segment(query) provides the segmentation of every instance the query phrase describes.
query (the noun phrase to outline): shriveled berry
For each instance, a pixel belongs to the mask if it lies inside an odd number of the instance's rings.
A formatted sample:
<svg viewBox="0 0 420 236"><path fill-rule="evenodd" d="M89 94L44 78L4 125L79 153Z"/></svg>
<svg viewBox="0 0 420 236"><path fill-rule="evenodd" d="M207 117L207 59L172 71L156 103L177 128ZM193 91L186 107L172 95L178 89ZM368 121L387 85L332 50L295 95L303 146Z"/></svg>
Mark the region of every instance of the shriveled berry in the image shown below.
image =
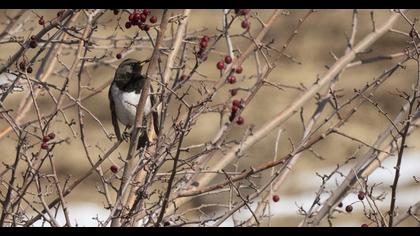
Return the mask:
<svg viewBox="0 0 420 236"><path fill-rule="evenodd" d="M239 125L242 125L244 122L244 118L241 116L240 115L237 119L236 123Z"/></svg>
<svg viewBox="0 0 420 236"><path fill-rule="evenodd" d="M29 72L29 74L33 72L32 66L31 68L30 65L26 70L28 74Z"/></svg>
<svg viewBox="0 0 420 236"><path fill-rule="evenodd" d="M31 40L29 44L30 47L32 48L36 48L37 47L37 43L36 40Z"/></svg>
<svg viewBox="0 0 420 236"><path fill-rule="evenodd" d="M47 134L47 136L44 136L42 140L42 142L46 143L47 142L51 139L50 138Z"/></svg>
<svg viewBox="0 0 420 236"><path fill-rule="evenodd" d="M369 227L368 224L365 223L360 226L362 227Z"/></svg>
<svg viewBox="0 0 420 236"><path fill-rule="evenodd" d="M41 149L47 150L48 148L48 143L44 142L41 144Z"/></svg>
<svg viewBox="0 0 420 236"><path fill-rule="evenodd" d="M143 13L141 13L139 19L141 22L146 22L147 18L147 16Z"/></svg>
<svg viewBox="0 0 420 236"><path fill-rule="evenodd" d="M232 57L228 55L226 56L225 56L224 60L226 64L228 64L232 63Z"/></svg>
<svg viewBox="0 0 420 236"><path fill-rule="evenodd" d="M39 20L38 21L39 25L44 25L45 23L45 21L42 16L41 16Z"/></svg>
<svg viewBox="0 0 420 236"><path fill-rule="evenodd" d="M153 24L156 23L158 19L157 18L156 16L150 16L152 17L148 20Z"/></svg>
<svg viewBox="0 0 420 236"><path fill-rule="evenodd" d="M26 68L26 61L22 60L24 61L21 61L19 64L19 68L24 71Z"/></svg>
<svg viewBox="0 0 420 236"><path fill-rule="evenodd" d="M228 83L232 84L236 83L236 77L232 75L227 78Z"/></svg>
<svg viewBox="0 0 420 236"><path fill-rule="evenodd" d="M165 226L170 226L171 225L170 222L166 221L162 224Z"/></svg>
<svg viewBox="0 0 420 236"><path fill-rule="evenodd" d="M358 195L358 199L361 200L363 200L365 197L365 193L363 191L359 191Z"/></svg>
<svg viewBox="0 0 420 236"><path fill-rule="evenodd" d="M55 138L55 133L49 133L48 136L51 140Z"/></svg>
<svg viewBox="0 0 420 236"><path fill-rule="evenodd" d="M188 79L188 75L183 75L180 77L180 81L183 81Z"/></svg>
<svg viewBox="0 0 420 236"><path fill-rule="evenodd" d="M118 167L116 165L112 165L110 168L111 172L114 173L114 174L118 172Z"/></svg>
<svg viewBox="0 0 420 236"><path fill-rule="evenodd" d="M237 95L238 91L237 89L232 89L231 91L230 89L231 96L233 96Z"/></svg>
<svg viewBox="0 0 420 236"><path fill-rule="evenodd" d="M147 31L151 30L150 29L150 26L148 24L144 24L144 26L142 30Z"/></svg>
<svg viewBox="0 0 420 236"><path fill-rule="evenodd" d="M243 71L243 70L242 66L238 65L235 70L235 71L237 74L241 74Z"/></svg>
<svg viewBox="0 0 420 236"><path fill-rule="evenodd" d="M151 13L150 9L143 9L143 12L141 12L147 16L151 14Z"/></svg>
<svg viewBox="0 0 420 236"><path fill-rule="evenodd" d="M278 202L280 199L281 198L277 195L273 195L272 199L273 199L274 202Z"/></svg>
<svg viewBox="0 0 420 236"><path fill-rule="evenodd" d="M217 66L217 69L222 70L226 67L225 66L224 61L219 61L216 66Z"/></svg>
<svg viewBox="0 0 420 236"><path fill-rule="evenodd" d="M230 113L232 114L229 116L229 121L232 122L233 122L234 118L235 118L235 114L234 113Z"/></svg>
<svg viewBox="0 0 420 236"><path fill-rule="evenodd" d="M343 207L343 203L341 201L338 205L339 208Z"/></svg>
<svg viewBox="0 0 420 236"><path fill-rule="evenodd" d="M208 44L208 41L200 41L200 48L203 49L207 48Z"/></svg>
<svg viewBox="0 0 420 236"><path fill-rule="evenodd" d="M353 208L352 205L347 205L345 209L347 213L348 211L348 213L352 212Z"/></svg>
<svg viewBox="0 0 420 236"><path fill-rule="evenodd" d="M123 58L122 57L121 53L117 53L119 54L116 54L116 58L119 59Z"/></svg>
<svg viewBox="0 0 420 236"><path fill-rule="evenodd" d="M127 21L125 24L125 28L127 29L131 28L132 24L130 21Z"/></svg>
<svg viewBox="0 0 420 236"><path fill-rule="evenodd" d="M241 23L241 27L244 29L248 29L250 26L250 22L249 21L245 19L245 21L244 19Z"/></svg>
<svg viewBox="0 0 420 236"><path fill-rule="evenodd" d="M114 15L118 15L119 11L118 9L114 9L113 12Z"/></svg>

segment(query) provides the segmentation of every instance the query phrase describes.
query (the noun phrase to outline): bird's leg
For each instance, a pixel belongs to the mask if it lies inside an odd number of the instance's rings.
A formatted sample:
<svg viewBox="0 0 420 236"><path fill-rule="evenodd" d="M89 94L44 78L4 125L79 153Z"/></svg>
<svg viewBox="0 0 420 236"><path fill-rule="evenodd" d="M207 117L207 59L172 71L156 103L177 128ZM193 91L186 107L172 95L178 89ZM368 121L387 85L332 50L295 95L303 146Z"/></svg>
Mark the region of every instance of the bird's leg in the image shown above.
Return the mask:
<svg viewBox="0 0 420 236"><path fill-rule="evenodd" d="M125 128L124 132L122 133L122 137L124 141L128 142L130 137L130 133L132 133L127 131L128 130L132 127L129 125L128 124Z"/></svg>

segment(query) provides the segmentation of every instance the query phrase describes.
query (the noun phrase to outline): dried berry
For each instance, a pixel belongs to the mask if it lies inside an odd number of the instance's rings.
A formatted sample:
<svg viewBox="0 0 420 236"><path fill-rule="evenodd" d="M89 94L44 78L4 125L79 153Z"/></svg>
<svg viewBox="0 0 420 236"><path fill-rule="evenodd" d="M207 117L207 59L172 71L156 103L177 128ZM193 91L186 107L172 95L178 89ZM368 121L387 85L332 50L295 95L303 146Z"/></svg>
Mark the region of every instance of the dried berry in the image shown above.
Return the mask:
<svg viewBox="0 0 420 236"><path fill-rule="evenodd" d="M277 195L273 195L272 199L273 199L274 202L278 202L280 199L281 198Z"/></svg>
<svg viewBox="0 0 420 236"><path fill-rule="evenodd" d="M119 59L123 58L122 57L121 53L117 53L119 54L116 54L116 58Z"/></svg>
<svg viewBox="0 0 420 236"><path fill-rule="evenodd" d="M45 25L45 22L42 15L38 21L39 25Z"/></svg>
<svg viewBox="0 0 420 236"><path fill-rule="evenodd" d="M42 142L46 143L47 142L51 139L50 138L49 136L44 136L42 140Z"/></svg>
<svg viewBox="0 0 420 236"><path fill-rule="evenodd" d="M233 96L237 95L238 91L238 89L232 89L231 91L230 89L231 96Z"/></svg>
<svg viewBox="0 0 420 236"><path fill-rule="evenodd" d="M245 19L245 21L244 19L241 23L241 27L244 29L248 29L250 26L250 22L249 21Z"/></svg>
<svg viewBox="0 0 420 236"><path fill-rule="evenodd" d="M48 148L48 143L44 142L41 144L41 149L47 150Z"/></svg>
<svg viewBox="0 0 420 236"><path fill-rule="evenodd" d="M363 200L365 197L365 193L363 191L359 191L358 195L358 199L361 200Z"/></svg>
<svg viewBox="0 0 420 236"><path fill-rule="evenodd" d="M352 212L353 208L352 205L347 205L345 209L347 213L348 211L348 213Z"/></svg>
<svg viewBox="0 0 420 236"><path fill-rule="evenodd" d="M30 65L26 70L28 74L29 72L29 74L33 72L32 66L31 68Z"/></svg>
<svg viewBox="0 0 420 236"><path fill-rule="evenodd" d="M51 140L55 138L55 133L49 133L48 136Z"/></svg>

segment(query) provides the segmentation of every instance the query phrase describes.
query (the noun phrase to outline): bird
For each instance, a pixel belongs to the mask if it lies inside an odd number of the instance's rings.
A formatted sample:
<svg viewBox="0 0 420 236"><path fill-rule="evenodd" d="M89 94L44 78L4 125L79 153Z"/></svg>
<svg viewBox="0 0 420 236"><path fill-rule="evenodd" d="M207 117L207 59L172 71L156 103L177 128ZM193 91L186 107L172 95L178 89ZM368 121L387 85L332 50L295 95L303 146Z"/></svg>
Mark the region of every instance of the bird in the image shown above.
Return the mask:
<svg viewBox="0 0 420 236"><path fill-rule="evenodd" d="M125 131L135 126L135 120L137 107L146 78L142 73L143 66L148 60L144 61L128 58L121 63L116 70L114 77L109 89L108 95L110 107L112 122L117 139L120 141L127 138L127 132L121 133L119 126L119 122L126 126ZM157 112L152 110L156 103L156 99L153 94L149 94L144 109L144 114L143 125L146 129L141 130L137 147L137 150L147 145L154 136L158 134L158 116ZM153 91L152 86L149 91Z"/></svg>

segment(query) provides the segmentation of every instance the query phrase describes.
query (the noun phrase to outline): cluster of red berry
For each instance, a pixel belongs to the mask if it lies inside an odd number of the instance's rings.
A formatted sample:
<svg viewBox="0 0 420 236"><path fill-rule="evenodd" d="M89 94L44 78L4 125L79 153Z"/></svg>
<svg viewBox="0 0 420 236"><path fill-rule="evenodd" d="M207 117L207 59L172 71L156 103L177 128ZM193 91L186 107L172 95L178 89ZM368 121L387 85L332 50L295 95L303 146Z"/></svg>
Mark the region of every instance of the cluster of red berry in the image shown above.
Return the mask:
<svg viewBox="0 0 420 236"><path fill-rule="evenodd" d="M47 150L48 148L48 142L53 139L55 138L55 134L53 133L49 133L48 135L43 137L41 147L41 149Z"/></svg>
<svg viewBox="0 0 420 236"><path fill-rule="evenodd" d="M23 71L27 70L25 71L28 73L32 73L33 70L31 66L26 67L27 62L26 61L24 58L19 64L19 69Z"/></svg>
<svg viewBox="0 0 420 236"><path fill-rule="evenodd" d="M37 46L37 40L35 36L33 34L30 38L29 45L31 48L36 48Z"/></svg>
<svg viewBox="0 0 420 236"><path fill-rule="evenodd" d="M250 27L250 22L248 20L248 16L251 10L252 9L234 9L236 15L243 16L246 18L241 22L241 27L244 29L249 29Z"/></svg>
<svg viewBox="0 0 420 236"><path fill-rule="evenodd" d="M131 26L136 25L142 30L144 31L148 31L150 29L150 25L149 25L146 23L148 15L149 17L150 15L149 21L153 24L157 22L157 20L158 20L156 16L150 16L151 13L150 9L143 9L142 11L138 11L136 10L132 13L129 15L128 20L125 24L125 28L129 29ZM114 13L115 15L115 11L114 9Z"/></svg>
<svg viewBox="0 0 420 236"><path fill-rule="evenodd" d="M231 122L233 122L234 118L235 119L237 111L243 107L242 101L235 99L232 102L231 115L230 113L229 120ZM238 125L242 125L244 122L244 118L242 116L238 116L236 122Z"/></svg>
<svg viewBox="0 0 420 236"><path fill-rule="evenodd" d="M198 52L197 51L197 55L198 57L203 59L204 60L203 56L204 54L205 49L209 46L208 45L210 38L206 35L204 35L200 40L199 44L199 48L200 48Z"/></svg>

